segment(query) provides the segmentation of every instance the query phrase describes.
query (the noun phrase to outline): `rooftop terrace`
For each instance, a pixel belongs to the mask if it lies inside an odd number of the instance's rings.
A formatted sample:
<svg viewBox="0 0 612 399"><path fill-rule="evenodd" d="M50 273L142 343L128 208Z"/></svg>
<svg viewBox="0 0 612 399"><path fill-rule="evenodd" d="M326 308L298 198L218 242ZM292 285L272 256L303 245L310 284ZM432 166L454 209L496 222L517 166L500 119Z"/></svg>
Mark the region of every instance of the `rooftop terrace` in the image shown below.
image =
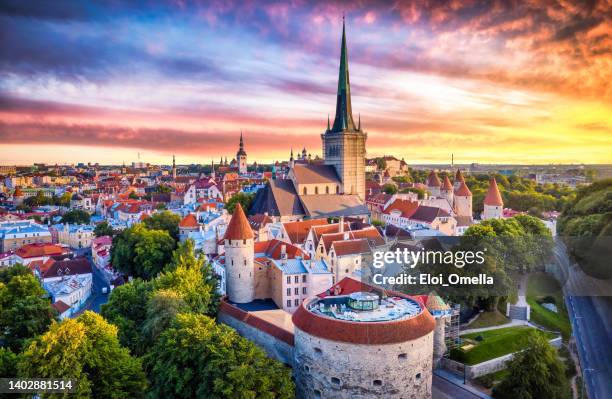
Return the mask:
<svg viewBox="0 0 612 399"><path fill-rule="evenodd" d="M415 301L407 298L393 297L380 298L376 293L366 292L355 292L348 295L332 296L317 299L308 304L307 309L313 313L340 320L356 322L381 322L405 319L409 319L418 315L422 312L421 306Z"/></svg>

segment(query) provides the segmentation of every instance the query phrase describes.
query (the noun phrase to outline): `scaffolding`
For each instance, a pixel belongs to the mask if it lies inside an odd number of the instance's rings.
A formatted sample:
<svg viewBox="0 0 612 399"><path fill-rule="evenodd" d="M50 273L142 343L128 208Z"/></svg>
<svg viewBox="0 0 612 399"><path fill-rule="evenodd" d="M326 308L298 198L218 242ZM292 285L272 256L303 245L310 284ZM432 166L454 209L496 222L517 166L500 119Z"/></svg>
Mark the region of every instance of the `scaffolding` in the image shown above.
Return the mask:
<svg viewBox="0 0 612 399"><path fill-rule="evenodd" d="M449 316L445 318L445 336L446 352L445 356L448 356L451 350L459 346L460 344L460 340L459 336L460 332L460 304L452 304L448 303L451 308Z"/></svg>

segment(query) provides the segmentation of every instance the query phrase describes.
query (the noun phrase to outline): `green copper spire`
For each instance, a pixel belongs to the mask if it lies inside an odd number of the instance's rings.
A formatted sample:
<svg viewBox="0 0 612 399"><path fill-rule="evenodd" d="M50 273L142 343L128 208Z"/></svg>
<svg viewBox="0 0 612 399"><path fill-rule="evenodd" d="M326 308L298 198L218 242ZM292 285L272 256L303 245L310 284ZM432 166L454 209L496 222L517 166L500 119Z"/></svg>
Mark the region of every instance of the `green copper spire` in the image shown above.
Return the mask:
<svg viewBox="0 0 612 399"><path fill-rule="evenodd" d="M335 132L346 130L355 130L355 126L352 114L348 60L348 55L346 39L344 16L343 18L343 27L340 64L339 71L339 76L337 96L336 113L332 131Z"/></svg>

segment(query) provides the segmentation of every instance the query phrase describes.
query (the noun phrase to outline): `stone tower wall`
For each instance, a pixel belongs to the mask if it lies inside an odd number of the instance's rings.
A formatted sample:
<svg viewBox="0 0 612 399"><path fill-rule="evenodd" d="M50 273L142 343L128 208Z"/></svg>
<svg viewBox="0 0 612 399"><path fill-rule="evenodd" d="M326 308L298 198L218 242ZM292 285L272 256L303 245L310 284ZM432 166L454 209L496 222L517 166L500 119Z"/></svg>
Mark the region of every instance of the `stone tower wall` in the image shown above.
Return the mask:
<svg viewBox="0 0 612 399"><path fill-rule="evenodd" d="M254 242L252 238L245 240L225 240L225 259L226 277L227 293L230 301L238 303L247 303L253 301L255 296L254 250Z"/></svg>
<svg viewBox="0 0 612 399"><path fill-rule="evenodd" d="M472 197L468 196L459 196L455 195L454 198L455 209L455 213L459 216L473 216L472 209Z"/></svg>
<svg viewBox="0 0 612 399"><path fill-rule="evenodd" d="M330 398L363 399L376 398L431 398L433 331L417 339L397 344L371 345L354 344L323 339L306 333L296 327L295 331L294 372L299 399Z"/></svg>
<svg viewBox="0 0 612 399"><path fill-rule="evenodd" d="M498 218L502 218L503 214L503 207L501 206L492 206L488 205L484 204L483 220L485 220Z"/></svg>
<svg viewBox="0 0 612 399"><path fill-rule="evenodd" d="M434 331L433 346L433 363L434 368L437 366L446 351L445 336L445 330L446 316L436 318L436 326Z"/></svg>

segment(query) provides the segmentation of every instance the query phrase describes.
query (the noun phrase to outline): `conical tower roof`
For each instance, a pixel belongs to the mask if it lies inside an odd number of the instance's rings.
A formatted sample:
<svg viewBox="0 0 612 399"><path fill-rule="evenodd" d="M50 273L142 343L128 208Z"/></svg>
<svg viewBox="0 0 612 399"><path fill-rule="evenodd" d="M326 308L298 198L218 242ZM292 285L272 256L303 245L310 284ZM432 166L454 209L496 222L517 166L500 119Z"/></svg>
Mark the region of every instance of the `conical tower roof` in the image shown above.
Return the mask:
<svg viewBox="0 0 612 399"><path fill-rule="evenodd" d="M493 176L490 179L489 186L484 202L485 205L494 206L503 206L503 201L495 179Z"/></svg>
<svg viewBox="0 0 612 399"><path fill-rule="evenodd" d="M436 311L445 311L450 309L450 308L436 293L432 291L428 296L427 298L426 305L427 309L431 312Z"/></svg>
<svg viewBox="0 0 612 399"><path fill-rule="evenodd" d="M247 218L244 212L240 203L237 203L233 214L224 236L224 239L231 240L236 240L253 239L254 235Z"/></svg>
<svg viewBox="0 0 612 399"><path fill-rule="evenodd" d="M464 182L460 182L459 186L455 192L455 195L458 196L463 196L467 197L468 196L472 196L472 194L465 182L463 181Z"/></svg>
<svg viewBox="0 0 612 399"><path fill-rule="evenodd" d="M439 187L441 186L441 182L437 174L434 170L432 170L429 175L427 181L427 186L432 187Z"/></svg>
<svg viewBox="0 0 612 399"><path fill-rule="evenodd" d="M453 186L451 183L449 178L445 174L443 182L443 189L446 191L451 191L453 190Z"/></svg>
<svg viewBox="0 0 612 399"><path fill-rule="evenodd" d="M455 182L465 182L465 180L462 173L460 169L458 169L456 173L455 180Z"/></svg>

